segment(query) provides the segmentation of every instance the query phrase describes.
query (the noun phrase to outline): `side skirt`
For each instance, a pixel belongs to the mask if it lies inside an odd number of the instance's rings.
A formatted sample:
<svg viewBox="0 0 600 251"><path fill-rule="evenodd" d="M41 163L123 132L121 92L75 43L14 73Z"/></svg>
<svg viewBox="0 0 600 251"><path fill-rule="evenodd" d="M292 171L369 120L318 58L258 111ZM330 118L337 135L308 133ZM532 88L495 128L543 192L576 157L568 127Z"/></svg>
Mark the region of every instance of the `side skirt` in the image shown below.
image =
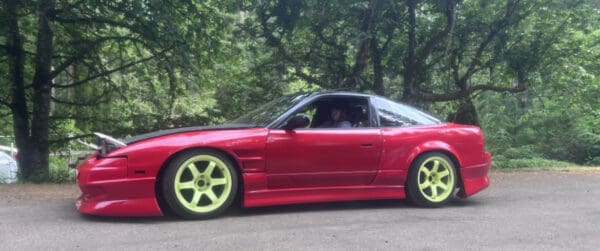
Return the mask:
<svg viewBox="0 0 600 251"><path fill-rule="evenodd" d="M361 200L394 199L402 199L406 197L404 187L402 186L343 186L341 187L320 187L300 188L278 189L269 189L249 191L244 192L244 198L243 207L254 207L276 205L327 202Z"/></svg>

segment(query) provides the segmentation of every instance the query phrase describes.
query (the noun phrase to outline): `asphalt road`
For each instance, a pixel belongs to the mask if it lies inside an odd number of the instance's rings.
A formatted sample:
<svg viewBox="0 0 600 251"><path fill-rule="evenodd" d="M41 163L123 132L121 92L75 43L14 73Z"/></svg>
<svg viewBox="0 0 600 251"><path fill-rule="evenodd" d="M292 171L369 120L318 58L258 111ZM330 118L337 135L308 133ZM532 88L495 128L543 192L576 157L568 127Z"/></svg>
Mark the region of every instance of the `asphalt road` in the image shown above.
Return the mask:
<svg viewBox="0 0 600 251"><path fill-rule="evenodd" d="M439 250L598 250L600 242L600 169L591 170L491 173L492 186L467 200L454 200L448 207L437 209L425 209L412 207L404 201L370 201L286 206L232 210L222 217L206 221L182 221L171 217L148 218L100 218L80 215L75 209L74 200L78 193L76 185L0 185L0 250L124 250L181 249L200 250Z"/></svg>

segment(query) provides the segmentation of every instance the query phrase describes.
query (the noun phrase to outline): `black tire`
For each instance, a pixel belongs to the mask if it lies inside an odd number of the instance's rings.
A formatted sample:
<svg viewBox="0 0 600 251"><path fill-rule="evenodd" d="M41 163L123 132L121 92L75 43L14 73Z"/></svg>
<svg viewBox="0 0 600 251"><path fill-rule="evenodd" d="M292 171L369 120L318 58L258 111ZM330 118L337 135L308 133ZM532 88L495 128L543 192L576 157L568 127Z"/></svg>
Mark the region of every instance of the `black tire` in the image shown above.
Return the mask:
<svg viewBox="0 0 600 251"><path fill-rule="evenodd" d="M236 168L227 157L217 151L207 150L193 150L184 153L176 157L168 164L161 180L161 190L164 200L173 213L180 217L187 219L208 219L222 214L232 203L237 195L238 187L238 173Z"/></svg>
<svg viewBox="0 0 600 251"><path fill-rule="evenodd" d="M458 176L453 161L448 158L445 154L434 152L421 155L414 161L409 170L407 185L406 186L408 199L416 205L424 207L439 207L445 205L453 197L457 182Z"/></svg>

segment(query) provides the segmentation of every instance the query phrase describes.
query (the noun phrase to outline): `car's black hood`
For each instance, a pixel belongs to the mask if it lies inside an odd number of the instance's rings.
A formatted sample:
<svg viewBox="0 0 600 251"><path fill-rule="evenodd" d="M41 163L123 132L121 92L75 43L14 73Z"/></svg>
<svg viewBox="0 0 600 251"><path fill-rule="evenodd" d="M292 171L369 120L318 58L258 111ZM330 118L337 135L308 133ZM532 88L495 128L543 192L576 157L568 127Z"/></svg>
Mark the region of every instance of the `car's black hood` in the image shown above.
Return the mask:
<svg viewBox="0 0 600 251"><path fill-rule="evenodd" d="M180 133L196 131L219 130L229 130L238 129L253 128L257 125L245 124L222 124L224 125L208 126L200 126L179 128L169 129L152 132L134 136L129 138L123 139L122 142L128 145L141 141L162 136Z"/></svg>

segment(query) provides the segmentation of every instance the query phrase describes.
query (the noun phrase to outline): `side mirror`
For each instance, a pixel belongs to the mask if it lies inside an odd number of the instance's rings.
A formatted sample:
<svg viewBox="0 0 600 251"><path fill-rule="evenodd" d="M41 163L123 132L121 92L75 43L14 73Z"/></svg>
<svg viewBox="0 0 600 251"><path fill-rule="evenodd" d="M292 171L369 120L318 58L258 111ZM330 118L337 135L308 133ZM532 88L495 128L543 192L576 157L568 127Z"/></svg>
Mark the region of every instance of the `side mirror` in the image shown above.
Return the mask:
<svg viewBox="0 0 600 251"><path fill-rule="evenodd" d="M292 130L298 128L303 128L309 125L310 121L309 117L303 114L298 114L300 115L296 115L289 119L283 128L286 130Z"/></svg>

